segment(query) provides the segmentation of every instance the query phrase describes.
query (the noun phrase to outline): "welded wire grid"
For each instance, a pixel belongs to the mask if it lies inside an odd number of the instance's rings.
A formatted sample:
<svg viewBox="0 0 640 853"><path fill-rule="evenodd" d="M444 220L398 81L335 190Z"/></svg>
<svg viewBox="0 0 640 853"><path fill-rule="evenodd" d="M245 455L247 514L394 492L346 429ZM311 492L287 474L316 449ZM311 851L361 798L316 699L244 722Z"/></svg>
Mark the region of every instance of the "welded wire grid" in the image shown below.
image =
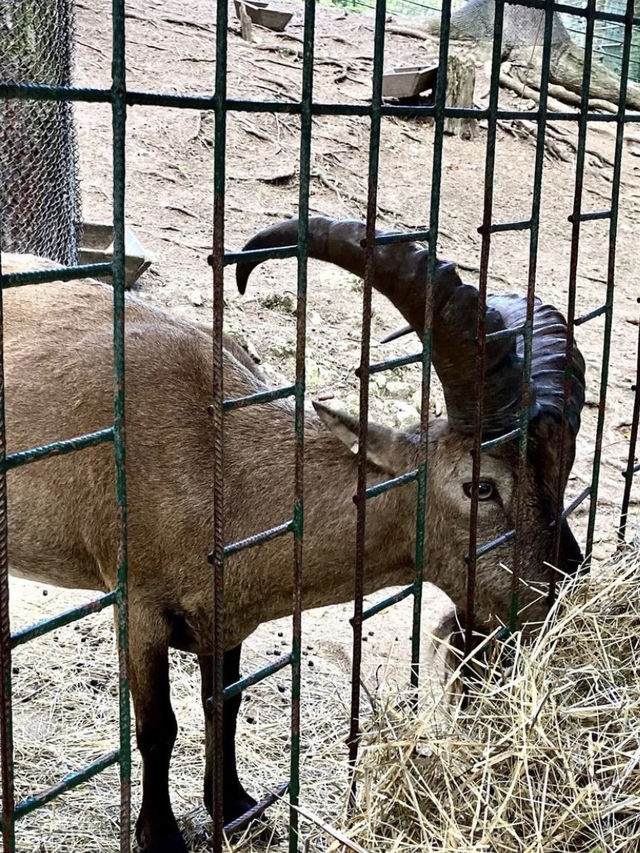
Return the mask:
<svg viewBox="0 0 640 853"><path fill-rule="evenodd" d="M55 103L37 100L3 100L0 104L0 185L3 189L0 199L0 236L4 250L31 253L67 264L76 262L76 252L81 220L80 198L78 184L76 140L71 105L64 102ZM14 0L0 5L0 80L14 82L36 82L54 85L70 85L73 59L73 0Z"/></svg>
<svg viewBox="0 0 640 853"><path fill-rule="evenodd" d="M624 25L620 21L610 20L595 20L592 37L593 51L601 58L605 65L620 75L622 71L622 58L624 38ZM587 25L586 21L568 14L562 16L566 27L572 35L573 40L582 47L589 43L586 33ZM629 80L640 81L640 33L636 33L632 38L628 69ZM598 0L595 6L597 10L624 16L626 5L625 0ZM583 0L568 0L567 5L577 8L583 7ZM636 9L640 8L636 2Z"/></svg>
<svg viewBox="0 0 640 853"><path fill-rule="evenodd" d="M114 264L70 268L63 276L55 272L2 277L2 287L113 271L115 300L116 400L113 433L118 465L118 493L123 532L118 590L83 609L93 610L117 601L120 606L120 649L126 645L125 603L122 595L126 568L126 529L123 469L123 314L124 119L127 105L141 104L213 111L216 119L212 269L214 293L214 388L212 417L215 440L212 549L210 555L216 592L213 699L217 758L221 755L222 709L224 700L286 666L292 669L290 777L268 794L262 806L287 788L291 802L289 849L298 850L297 798L299 789L300 619L300 584L303 562L304 374L308 197L312 116L353 115L370 118L369 181L366 233L366 261L360 377L359 455L356 493L357 513L353 661L349 760L353 767L358 757L362 622L409 595L414 595L414 622L410 679L417 685L419 661L419 632L425 507L428 496L428 433L432 305L431 287L427 294L422 352L371 366L369 349L374 246L378 243L406 239L406 235L375 237L376 193L382 116L433 116L436 130L433 150L429 229L413 236L428 240L430 281L435 273L444 124L445 116L481 118L487 121L484 204L479 229L482 238L479 291L476 430L472 491L472 514L469 536L467 625L472 626L476 559L509 539L514 541L512 621L517 610L518 531L522 507L519 497L514 530L489 543L479 543L477 529L478 489L481 453L500 442L518 440L520 465L526 460L528 383L531 365L531 330L536 267L552 19L554 11L575 12L585 23L585 45L592 45L599 13L593 0L583 10L539 0L523 4L544 10L544 41L538 130L531 214L527 221L494 223L492 213L497 121L533 117L530 111L501 109L497 100L504 9L513 0L496 0L490 98L486 109L445 107L450 1L445 0L442 9L438 81L433 106L395 106L382 103L381 90L384 50L385 3L377 3L371 104L363 105L324 104L313 100L314 2L305 1L303 92L299 103L233 100L226 97L227 45L227 4L218 4L216 36L217 61L214 94L188 95L126 90L124 58L124 12L122 0L114 0L113 81L110 90L72 88L68 86L1 82L0 97L21 100L106 102L112 104L114 132L114 224L116 237ZM633 11L633 0L628 0L623 14L605 16L623 27L620 104L616 114L589 113L588 93L591 66L589 49L584 70L583 96L579 112L553 113L554 121L577 121L579 134L574 203L569 219L572 227L572 256L567 313L569 328L604 314L605 320L598 420L592 482L563 512L560 502L556 508L556 532L561 518L589 497L590 505L586 552L592 551L606 396L614 282L619 183L624 124L639 117L625 114L624 104L633 25L640 25ZM226 115L231 111L299 114L301 125L299 218L299 236L297 246L247 253L224 251ZM295 383L239 400L225 400L222 379L223 268L240 260L297 256L298 260L296 355ZM225 542L222 480L224 451L224 412L288 396L294 396L296 441L295 500L290 520L240 542ZM292 563L295 591L292 651L274 663L224 688L222 680L222 623L225 557L271 538L293 533ZM485 335L484 317L492 233L509 230L528 230L531 260L528 275L526 322L517 332L524 340L523 404L519 428L498 439L483 443L480 432ZM422 362L422 412L418 469L372 487L366 485L366 449L370 374L413 361ZM415 580L410 586L364 611L362 597L367 502L385 491L413 481L417 483ZM52 797L48 792L13 808L10 647L40 633L37 626L22 636L9 636L6 543L5 477L13 459L2 448L0 486L0 643L2 651L1 721L2 727L3 831L5 852L14 849L14 818ZM581 317L575 317L576 267L582 222L594 218L609 220L609 255L606 301ZM581 211L586 132L590 121L616 122L614 181L610 208L596 213ZM124 659L121 655L121 746L102 765L120 759L122 768L121 849L129 844L128 713ZM213 850L223 850L222 764L216 761ZM636 393L629 466L625 475L628 489L637 468L632 458L640 404ZM101 769L91 766L56 788L55 795ZM57 617L56 626L78 618L80 610ZM564 393L568 397L571 377L568 366ZM32 459L41 458L48 450L33 449ZM569 335L567 364L571 364Z"/></svg>

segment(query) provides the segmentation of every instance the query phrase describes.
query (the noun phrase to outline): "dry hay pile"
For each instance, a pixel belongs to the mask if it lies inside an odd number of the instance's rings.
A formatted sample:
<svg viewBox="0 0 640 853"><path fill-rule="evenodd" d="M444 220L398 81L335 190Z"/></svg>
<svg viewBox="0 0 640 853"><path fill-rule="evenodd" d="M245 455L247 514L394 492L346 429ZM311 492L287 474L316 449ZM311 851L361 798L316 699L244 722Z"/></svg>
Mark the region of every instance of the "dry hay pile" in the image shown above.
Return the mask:
<svg viewBox="0 0 640 853"><path fill-rule="evenodd" d="M407 851L481 851L543 853L565 851L608 853L640 850L640 558L628 556L589 577L577 579L563 591L553 611L533 645L523 646L516 635L508 673L499 662L489 665L488 677L472 689L467 709L441 700L435 707L424 696L418 716L407 711L407 702L387 701L366 733L359 772L361 792L358 812L343 831L351 845L334 840L328 850L365 850L369 853L403 853Z"/></svg>

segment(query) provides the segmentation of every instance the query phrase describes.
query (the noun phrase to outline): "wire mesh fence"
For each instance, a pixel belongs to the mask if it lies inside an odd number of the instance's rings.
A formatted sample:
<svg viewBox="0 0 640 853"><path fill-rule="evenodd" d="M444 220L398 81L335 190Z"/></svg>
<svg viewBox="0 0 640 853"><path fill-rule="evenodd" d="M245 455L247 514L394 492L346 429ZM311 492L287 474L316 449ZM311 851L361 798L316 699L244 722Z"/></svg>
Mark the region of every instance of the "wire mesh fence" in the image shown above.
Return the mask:
<svg viewBox="0 0 640 853"><path fill-rule="evenodd" d="M291 670L290 734L287 781L267 793L252 816L287 791L290 804L288 845L291 853L300 849L299 800L300 781L301 613L303 606L305 497L316 484L305 482L305 386L307 259L316 252L309 205L314 118L353 115L369 122L366 219L358 233L356 269L364 278L359 376L359 416L355 426L357 461L353 487L356 516L353 533L353 655L347 760L353 769L359 757L363 623L405 598L413 598L412 650L406 677L415 688L420 674L420 627L422 583L430 570L428 518L432 451L429 427L432 357L442 379L455 355L444 355L438 332L443 322L436 250L439 236L445 118L474 118L487 123L483 210L477 213L480 239L479 286L464 329L445 329L459 351L454 372L467 375L466 402L450 395L449 417L463 423L473 463L468 483L469 523L460 573L466 572L460 608L468 653L476 641L477 590L482 589L482 568L496 549L508 556L511 572L502 620L509 631L518 625L520 600L519 577L525 562L526 497L523 485L516 491L507 528L496 537L486 537L479 515L484 497L483 461L502 448L511 448L516 482L523 484L534 454L554 455L553 481L545 505L549 561L558 564L569 515L586 500L590 508L583 552L589 557L594 541L611 338L623 138L626 125L639 119L625 110L625 86L631 62L632 36L640 23L630 1L617 22L623 28L619 106L616 113L593 112L589 104L590 57L585 61L579 109L553 114L554 122L578 125L573 206L568 215L573 245L566 304L560 306L567 324L553 315L552 327L562 326L560 351L551 362L535 366L541 330L536 324L539 244L548 115L547 96L555 3L522 4L543 10L543 44L539 109L504 108L499 98L501 48L505 10L514 4L497 0L488 105L478 108L449 107L445 101L451 3L443 3L438 74L433 105L388 104L382 97L386 7L377 3L370 96L364 104L326 103L313 96L315 3L305 2L300 99L263 101L227 97L229 7L217 4L214 91L184 94L127 88L124 59L125 5L114 2L113 79L110 89L73 89L67 79L48 79L22 71L2 77L0 92L3 105L58 104L73 100L110 104L113 111L114 198L116 249L114 264L2 276L2 289L108 272L114 278L116 375L115 426L102 433L2 456L2 484L13 467L115 438L123 550L126 545L124 466L123 262L125 114L137 105L214 113L214 220L210 263L213 273L213 395L209 410L213 444L212 546L208 555L216 595L211 682L214 744L213 850L224 850L223 773L224 702L285 667ZM223 384L224 271L227 266L289 256L297 258L295 377L291 384L238 398L228 397ZM298 226L280 246L228 251L224 225L228 224L226 150L229 116L258 113L296 116L300 123ZM225 531L225 444L233 411L291 398L294 497L288 516L278 526L234 540ZM243 552L277 540L288 541L293 641L290 653L252 675L226 683L224 621L226 570ZM428 228L381 233L376 229L382 122L386 118L431 119L435 125ZM394 477L371 480L369 408L371 376L413 362L421 365L421 422L413 434L415 466ZM10 635L7 608L7 556L5 548L1 621L3 638L3 827L5 851L15 850L14 822L119 758L123 763L121 850L129 846L128 707L123 662L121 750L36 798L14 804L11 735L10 649L41 633L41 626ZM422 298L406 311L421 341L420 353L373 364L371 346L373 290L381 289L380 259L415 240L426 242L416 280ZM363 604L372 509L379 497L408 487L416 492L411 576L401 591L368 608ZM575 431L575 380L581 382L580 365L574 358L573 328L604 317L597 421L590 481L563 506L564 486L573 451L567 438ZM499 121L530 121L538 122L530 208L520 219L497 220L493 202ZM489 294L491 252L497 235L523 232L528 246L527 294L512 314ZM608 229L609 256L604 301L582 314L576 310L577 268L584 223L603 219ZM601 211L584 209L583 183L589 126L605 122L616 128L610 203ZM484 386L497 360L502 352L513 372L508 418L488 427L486 419L496 414ZM563 380L552 390L555 430L537 436L530 425L545 404L545 386L537 387L539 373L561 374ZM100 604L119 603L121 657L126 646L125 551L121 552L118 590ZM640 406L635 405L622 513L625 520L635 466L635 442ZM593 44L596 18L593 1L584 14L586 45ZM47 629L78 617L65 613ZM29 245L29 250L51 255L53 251ZM2 250L15 247L3 236ZM358 801L352 785L351 808Z"/></svg>
<svg viewBox="0 0 640 853"><path fill-rule="evenodd" d="M4 101L0 107L0 184L3 189L0 209L1 237L3 250L25 252L51 258L65 264L75 262L81 215L72 106L67 102L25 101ZM70 86L73 60L73 0L20 0L15 3L4 3L0 9L0 76L5 82L37 83L54 86Z"/></svg>

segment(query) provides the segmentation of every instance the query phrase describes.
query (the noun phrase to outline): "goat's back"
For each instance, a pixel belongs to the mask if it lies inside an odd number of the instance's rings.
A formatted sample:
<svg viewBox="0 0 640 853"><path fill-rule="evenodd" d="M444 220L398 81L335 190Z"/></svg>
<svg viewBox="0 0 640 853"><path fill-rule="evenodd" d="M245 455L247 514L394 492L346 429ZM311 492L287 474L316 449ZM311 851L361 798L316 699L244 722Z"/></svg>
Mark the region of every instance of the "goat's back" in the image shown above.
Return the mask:
<svg viewBox="0 0 640 853"><path fill-rule="evenodd" d="M168 316L133 297L126 296L126 380L127 482L131 510L129 518L130 557L136 572L156 571L155 588L161 591L163 567L183 548L185 563L194 552L200 562L210 543L212 482L212 425L208 408L212 391L212 341L210 332L190 322ZM113 424L113 370L112 289L105 285L88 281L21 286L4 291L5 395L7 449L9 453L102 429ZM115 500L113 449L107 444L21 466L8 474L10 564L15 574L71 587L106 588L113 584L119 528ZM264 388L255 375L233 355L225 356L225 394L239 396ZM3 272L37 268L38 259L3 256ZM240 442L256 431L255 416L249 416L237 437ZM232 458L236 451L233 433L227 442Z"/></svg>

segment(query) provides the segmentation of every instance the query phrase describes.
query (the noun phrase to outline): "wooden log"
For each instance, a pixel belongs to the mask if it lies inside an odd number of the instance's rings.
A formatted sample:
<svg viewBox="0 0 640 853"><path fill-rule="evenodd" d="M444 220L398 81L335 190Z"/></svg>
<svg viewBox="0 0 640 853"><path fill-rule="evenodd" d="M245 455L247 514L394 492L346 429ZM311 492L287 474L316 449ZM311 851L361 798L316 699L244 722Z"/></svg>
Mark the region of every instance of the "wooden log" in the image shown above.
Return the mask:
<svg viewBox="0 0 640 853"><path fill-rule="evenodd" d="M470 57L462 55L458 52L450 55L447 61L447 81L445 103L447 107L473 107L474 103L475 73L475 64ZM451 135L457 135L462 138L473 139L476 133L477 125L477 120L473 118L458 118L446 117L444 124L444 133Z"/></svg>

